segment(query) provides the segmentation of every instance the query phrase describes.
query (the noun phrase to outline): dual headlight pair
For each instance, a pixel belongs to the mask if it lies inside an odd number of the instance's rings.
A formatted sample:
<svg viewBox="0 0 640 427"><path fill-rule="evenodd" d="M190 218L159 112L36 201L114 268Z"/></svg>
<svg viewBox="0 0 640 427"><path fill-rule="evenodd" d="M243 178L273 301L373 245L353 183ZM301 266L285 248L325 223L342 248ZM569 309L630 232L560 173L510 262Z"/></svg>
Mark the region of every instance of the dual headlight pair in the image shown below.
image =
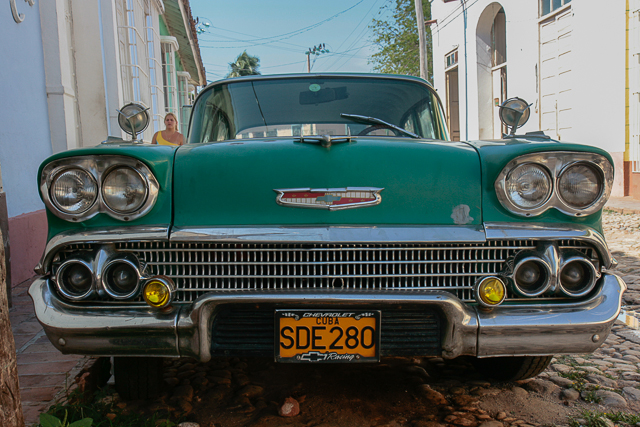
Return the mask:
<svg viewBox="0 0 640 427"><path fill-rule="evenodd" d="M534 216L540 214L553 207L566 214L578 216L589 215L599 210L606 202L610 194L613 180L613 167L604 156L593 153L559 152L545 152L521 156L513 160L503 169L495 183L496 194L502 205L512 213L522 216Z"/></svg>
<svg viewBox="0 0 640 427"><path fill-rule="evenodd" d="M175 286L172 280L165 276L142 277L140 265L134 256L124 256L114 258L99 268L97 263L92 259L75 258L67 260L59 266L55 275L55 285L62 296L69 300L76 301L86 301L101 296L120 301L135 300L141 293L145 302L153 308L164 308L170 303L175 290Z"/></svg>
<svg viewBox="0 0 640 427"><path fill-rule="evenodd" d="M575 250L564 251L560 253L554 245L547 244L542 251L525 250L517 254L513 261L513 270L500 275L487 276L479 279L474 288L475 299L482 307L491 308L501 304L507 296L507 288L511 289L517 296L527 298L559 296L573 298L580 298L589 294L594 288L601 275L598 270L599 266L598 262Z"/></svg>
<svg viewBox="0 0 640 427"><path fill-rule="evenodd" d="M41 190L45 203L54 214L63 219L73 221L86 220L100 212L104 212L115 218L126 221L140 217L150 210L155 202L159 186L157 181L146 165L132 158L121 156L100 156L99 160L91 157L79 157L55 161L44 167L41 177Z"/></svg>

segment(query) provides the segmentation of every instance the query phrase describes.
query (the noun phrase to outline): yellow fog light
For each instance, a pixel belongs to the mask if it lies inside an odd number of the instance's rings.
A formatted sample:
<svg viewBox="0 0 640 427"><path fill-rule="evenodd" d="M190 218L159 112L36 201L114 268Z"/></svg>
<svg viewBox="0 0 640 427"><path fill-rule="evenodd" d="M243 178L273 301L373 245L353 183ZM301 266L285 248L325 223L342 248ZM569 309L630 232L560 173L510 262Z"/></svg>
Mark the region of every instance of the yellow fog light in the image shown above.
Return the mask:
<svg viewBox="0 0 640 427"><path fill-rule="evenodd" d="M143 297L147 304L155 308L162 308L168 305L171 301L172 294L175 287L172 281L168 277L156 276L147 281L143 289Z"/></svg>
<svg viewBox="0 0 640 427"><path fill-rule="evenodd" d="M493 307L502 303L506 296L506 287L503 281L497 277L492 276L483 278L477 285L475 291L477 302L485 307Z"/></svg>

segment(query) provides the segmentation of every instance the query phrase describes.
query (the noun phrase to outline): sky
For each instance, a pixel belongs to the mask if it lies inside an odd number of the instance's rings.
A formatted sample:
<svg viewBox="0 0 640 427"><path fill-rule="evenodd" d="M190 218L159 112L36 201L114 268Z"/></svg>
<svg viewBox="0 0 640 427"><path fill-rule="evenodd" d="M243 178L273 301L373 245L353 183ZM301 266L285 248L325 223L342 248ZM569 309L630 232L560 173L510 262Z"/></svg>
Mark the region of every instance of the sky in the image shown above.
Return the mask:
<svg viewBox="0 0 640 427"><path fill-rule="evenodd" d="M307 51L323 43L329 52L317 56L311 55L311 72L371 72L373 67L368 62L369 55L378 51L372 42L373 34L369 26L374 18L380 19L389 13L381 11L381 7L391 0L234 0L230 1L190 0L192 15L206 31L198 35L200 50L208 81L215 81L224 78L229 71L229 63L234 61L244 50L260 59L259 71L263 74L307 73Z"/></svg>

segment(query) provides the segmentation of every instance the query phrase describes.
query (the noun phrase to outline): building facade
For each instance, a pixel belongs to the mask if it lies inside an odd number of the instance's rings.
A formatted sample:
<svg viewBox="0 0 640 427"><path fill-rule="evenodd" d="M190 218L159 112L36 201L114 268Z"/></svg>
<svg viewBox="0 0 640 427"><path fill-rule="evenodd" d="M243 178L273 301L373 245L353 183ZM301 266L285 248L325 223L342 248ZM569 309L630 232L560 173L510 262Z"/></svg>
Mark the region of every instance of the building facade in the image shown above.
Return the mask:
<svg viewBox="0 0 640 427"><path fill-rule="evenodd" d="M2 67L2 109L6 124L0 132L0 170L2 174L0 200L6 199L6 219L2 218L2 206L0 206L0 225L7 225L11 257L11 280L15 285L33 276L33 269L42 253L46 239L46 216L38 192L35 179L40 162L50 155L65 150L98 145L109 136L125 136L117 124L118 109L129 102L141 102L147 106L152 120L141 139L149 142L156 131L164 129L163 118L167 112L176 113L182 131L188 119L187 110L183 106L191 103L197 87L206 84L195 28L188 0L6 0L12 7L0 8L2 53L10 66Z"/></svg>
<svg viewBox="0 0 640 427"><path fill-rule="evenodd" d="M434 0L431 7L432 17L437 22L431 26L433 42L434 84L443 101L452 135L460 139L499 139L505 130L499 120L498 107L507 98L521 97L531 104L531 117L519 133L541 130L554 139L591 145L606 149L614 158L616 173L613 196L629 194L629 162L628 120L626 97L628 93L625 62L628 54L626 46L626 27L629 15L626 0L613 0L604 7L594 7L592 2L564 0Z"/></svg>

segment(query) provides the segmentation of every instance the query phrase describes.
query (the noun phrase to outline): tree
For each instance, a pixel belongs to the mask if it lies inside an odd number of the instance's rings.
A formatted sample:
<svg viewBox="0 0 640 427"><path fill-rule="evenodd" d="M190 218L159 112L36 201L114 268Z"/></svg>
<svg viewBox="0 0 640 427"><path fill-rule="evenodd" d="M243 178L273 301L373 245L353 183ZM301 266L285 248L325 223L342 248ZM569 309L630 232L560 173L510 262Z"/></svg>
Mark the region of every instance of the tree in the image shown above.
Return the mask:
<svg viewBox="0 0 640 427"><path fill-rule="evenodd" d="M373 42L378 46L379 51L371 56L369 63L373 65L376 72L420 76L420 70L418 32L416 24L415 5L414 0L391 0L381 7L379 15L391 10L392 17L384 20L374 18L370 26L374 34ZM426 28L427 58L427 70L428 80L432 81L433 75L432 52L432 38L430 28ZM425 21L431 19L430 0L422 0Z"/></svg>
<svg viewBox="0 0 640 427"><path fill-rule="evenodd" d="M10 324L5 281L6 281L6 275L4 251L4 246L2 243L2 235L0 232L0 425L4 427L19 427L24 426L24 420L22 411L18 378L15 344Z"/></svg>
<svg viewBox="0 0 640 427"><path fill-rule="evenodd" d="M262 74L258 70L260 61L258 57L250 55L245 51L238 56L235 62L229 64L231 69L230 73L225 77L229 78L252 75L258 75Z"/></svg>

